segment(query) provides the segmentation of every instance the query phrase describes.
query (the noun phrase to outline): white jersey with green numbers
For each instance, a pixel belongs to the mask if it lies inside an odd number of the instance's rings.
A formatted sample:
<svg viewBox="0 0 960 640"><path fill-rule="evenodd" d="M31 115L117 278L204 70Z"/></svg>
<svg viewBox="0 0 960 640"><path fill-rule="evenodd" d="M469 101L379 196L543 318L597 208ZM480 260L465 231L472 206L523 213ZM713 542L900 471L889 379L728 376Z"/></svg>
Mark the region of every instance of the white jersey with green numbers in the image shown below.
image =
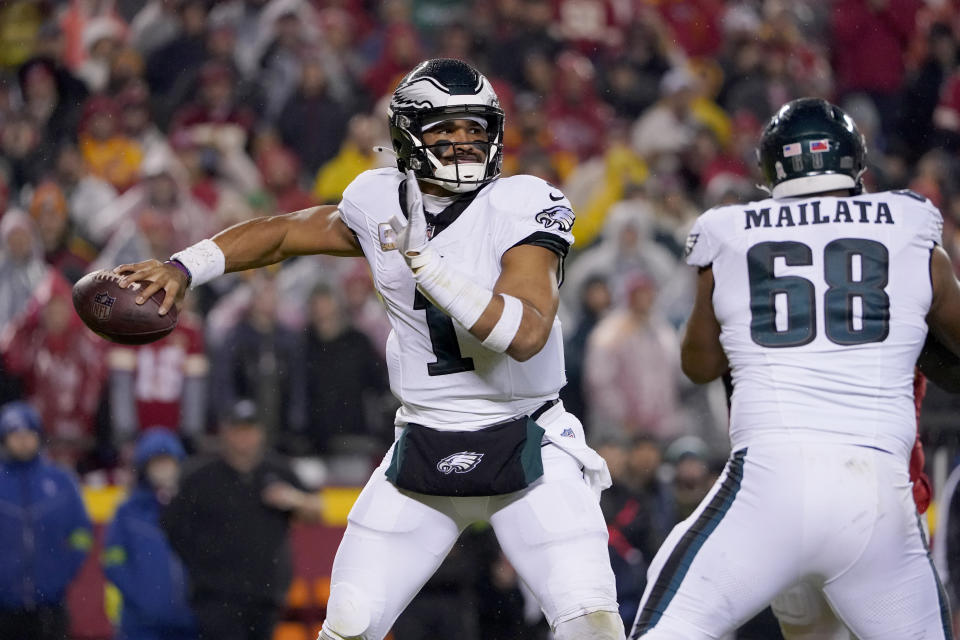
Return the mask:
<svg viewBox="0 0 960 640"><path fill-rule="evenodd" d="M872 446L908 457L916 432L912 374L927 333L925 318L931 303L930 257L932 248L941 242L942 217L930 202L913 192L901 191L842 197L773 199L707 210L696 222L687 241L687 263L702 267L712 265L715 287L712 300L721 328L721 343L732 367L733 389L730 423L732 447L734 451L767 438L789 437Z"/></svg>
<svg viewBox="0 0 960 640"><path fill-rule="evenodd" d="M409 268L395 247L389 220L395 216L403 221L404 176L394 168L365 171L346 188L339 209L344 222L356 234L372 272L375 285L384 302L392 327L386 351L391 390L402 403L397 415L397 424L412 422L443 429L474 429L530 412L549 399L556 398L565 381L563 345L559 320L555 319L549 338L541 351L524 363L486 348L461 325L433 305L417 289ZM547 248L563 257L573 242L571 205L559 190L532 175L497 179L471 194L464 195L436 217L427 203L429 242L443 257L444 263L473 279L477 284L492 289L501 273L501 258L510 248L527 243Z"/></svg>

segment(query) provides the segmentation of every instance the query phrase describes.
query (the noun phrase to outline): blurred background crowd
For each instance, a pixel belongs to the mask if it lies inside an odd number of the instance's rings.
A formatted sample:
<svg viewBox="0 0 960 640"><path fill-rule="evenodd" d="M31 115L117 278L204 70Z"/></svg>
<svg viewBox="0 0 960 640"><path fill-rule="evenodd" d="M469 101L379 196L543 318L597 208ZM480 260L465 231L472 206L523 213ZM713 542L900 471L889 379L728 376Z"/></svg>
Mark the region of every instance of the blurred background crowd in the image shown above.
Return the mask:
<svg viewBox="0 0 960 640"><path fill-rule="evenodd" d="M723 385L693 386L679 371L679 331L692 305L693 273L681 261L686 231L704 208L761 198L753 151L762 125L784 101L807 95L827 97L851 113L868 140L868 190L910 188L931 199L945 214L944 245L960 268L960 2L945 0L4 0L0 13L0 402L23 400L35 409L45 455L87 487L150 485L137 443L160 426L186 449L162 452L177 459L221 451L239 402L253 402L261 448L289 456L297 473L266 501L285 513L311 510L294 491L362 484L393 438L393 410L383 358L388 325L363 259L301 257L274 268L221 277L190 295L173 335L142 348L113 346L86 330L71 309L70 288L85 272L169 254L236 222L338 201L345 186L361 171L394 163L371 147L389 144L385 106L398 80L426 56L469 60L490 78L507 113L504 174L535 174L564 189L577 211L576 245L567 261L560 315L566 329L567 408L583 418L589 440L607 458L616 484L603 497L625 619L631 619L643 587L645 566L668 532L704 495L726 458L726 400ZM537 638L546 633L515 575L483 528L470 532L396 627L396 638ZM941 466L934 482L942 487L957 441L950 423L956 401L932 385L920 424L924 442Z"/></svg>

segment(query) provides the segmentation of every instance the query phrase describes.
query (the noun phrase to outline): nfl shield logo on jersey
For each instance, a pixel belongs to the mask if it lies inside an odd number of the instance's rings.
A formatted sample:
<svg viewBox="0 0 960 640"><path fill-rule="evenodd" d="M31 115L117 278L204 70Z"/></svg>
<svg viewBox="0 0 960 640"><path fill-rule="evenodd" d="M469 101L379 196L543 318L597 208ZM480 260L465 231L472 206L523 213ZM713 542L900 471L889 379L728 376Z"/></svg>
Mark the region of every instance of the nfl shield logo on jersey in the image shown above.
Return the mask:
<svg viewBox="0 0 960 640"><path fill-rule="evenodd" d="M453 472L458 473L466 473L471 471L478 465L484 454L477 452L462 451L448 456L439 461L436 468L443 474L448 475Z"/></svg>

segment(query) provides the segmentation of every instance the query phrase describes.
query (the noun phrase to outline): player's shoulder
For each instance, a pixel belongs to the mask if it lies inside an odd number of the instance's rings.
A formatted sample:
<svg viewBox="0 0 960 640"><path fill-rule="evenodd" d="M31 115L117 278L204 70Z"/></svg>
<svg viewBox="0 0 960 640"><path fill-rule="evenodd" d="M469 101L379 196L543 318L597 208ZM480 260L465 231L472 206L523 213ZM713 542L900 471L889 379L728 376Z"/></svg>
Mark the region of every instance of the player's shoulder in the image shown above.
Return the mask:
<svg viewBox="0 0 960 640"><path fill-rule="evenodd" d="M694 223L694 228L703 233L710 233L716 235L726 235L744 227L743 219L753 211L761 211L776 206L773 198L739 204L722 205L710 208L700 214Z"/></svg>
<svg viewBox="0 0 960 640"><path fill-rule="evenodd" d="M713 263L729 240L744 228L744 216L749 217L751 211L768 211L773 207L771 199L742 204L726 205L714 207L703 212L694 222L688 234L685 246L684 257L687 263L694 266L704 267Z"/></svg>
<svg viewBox="0 0 960 640"><path fill-rule="evenodd" d="M343 193L342 200L358 204L362 203L373 197L381 196L385 188L397 188L402 181L404 176L394 167L384 167L367 170L361 173L349 183Z"/></svg>
<svg viewBox="0 0 960 640"><path fill-rule="evenodd" d="M862 195L873 201L878 209L882 206L888 219L894 223L898 223L914 230L916 234L924 240L939 244L942 238L943 217L939 209L929 198L909 189L901 189Z"/></svg>
<svg viewBox="0 0 960 640"><path fill-rule="evenodd" d="M508 226L522 228L534 227L568 236L571 232L575 221L575 215L569 201L559 188L540 178L529 175L516 175L494 181L489 187L487 200L491 208L496 212L495 219ZM567 239L572 245L572 235Z"/></svg>
<svg viewBox="0 0 960 640"><path fill-rule="evenodd" d="M569 201L559 188L538 177L524 174L498 178L489 185L489 198L492 205L498 208L520 211L527 207L543 205L548 206L562 204L569 207Z"/></svg>
<svg viewBox="0 0 960 640"><path fill-rule="evenodd" d="M916 215L935 217L942 217L941 213L936 205L928 198L910 189L899 189L858 195L858 199L867 199L879 202L895 203L901 209L916 212Z"/></svg>

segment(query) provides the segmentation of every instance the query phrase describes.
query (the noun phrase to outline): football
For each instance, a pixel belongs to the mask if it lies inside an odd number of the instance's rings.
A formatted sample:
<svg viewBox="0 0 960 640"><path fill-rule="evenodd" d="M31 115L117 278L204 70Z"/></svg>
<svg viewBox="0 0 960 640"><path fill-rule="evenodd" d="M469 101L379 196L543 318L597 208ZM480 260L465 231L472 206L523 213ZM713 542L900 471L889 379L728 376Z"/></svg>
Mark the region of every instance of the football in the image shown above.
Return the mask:
<svg viewBox="0 0 960 640"><path fill-rule="evenodd" d="M141 282L135 282L123 289L118 284L121 276L107 270L99 270L86 275L75 284L72 291L73 304L78 315L90 329L105 339L115 343L131 345L146 344L160 339L169 334L177 324L177 309L173 307L162 317L158 311L165 295L162 289L141 305L136 304L137 293L146 286Z"/></svg>

